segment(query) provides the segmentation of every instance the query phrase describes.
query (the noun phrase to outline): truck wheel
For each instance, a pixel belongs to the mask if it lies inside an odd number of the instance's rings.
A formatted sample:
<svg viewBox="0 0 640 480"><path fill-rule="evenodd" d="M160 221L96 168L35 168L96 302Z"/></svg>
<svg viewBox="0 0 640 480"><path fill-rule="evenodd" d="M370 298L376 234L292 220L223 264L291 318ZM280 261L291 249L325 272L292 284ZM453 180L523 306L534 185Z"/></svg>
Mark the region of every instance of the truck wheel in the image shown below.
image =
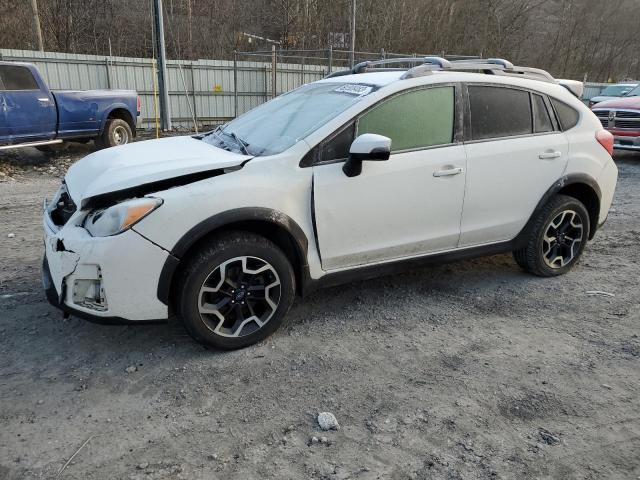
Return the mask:
<svg viewBox="0 0 640 480"><path fill-rule="evenodd" d="M295 280L293 269L285 254L273 243L264 237L248 232L237 231L222 234L188 259L176 283L179 289L176 293L176 311L189 334L198 342L227 350L242 348L262 340L275 331L283 322L294 300Z"/></svg>
<svg viewBox="0 0 640 480"><path fill-rule="evenodd" d="M130 143L133 139L132 131L130 125L124 120L117 118L111 118L113 119L108 119L101 136L97 138L95 142L97 147L101 149Z"/></svg>
<svg viewBox="0 0 640 480"><path fill-rule="evenodd" d="M569 271L578 261L587 243L590 227L590 221L588 213L584 205L578 200L572 197L563 195L556 195L541 210L535 220L531 235L526 246L513 252L514 258L519 266L530 273L540 276L547 277L560 275Z"/></svg>

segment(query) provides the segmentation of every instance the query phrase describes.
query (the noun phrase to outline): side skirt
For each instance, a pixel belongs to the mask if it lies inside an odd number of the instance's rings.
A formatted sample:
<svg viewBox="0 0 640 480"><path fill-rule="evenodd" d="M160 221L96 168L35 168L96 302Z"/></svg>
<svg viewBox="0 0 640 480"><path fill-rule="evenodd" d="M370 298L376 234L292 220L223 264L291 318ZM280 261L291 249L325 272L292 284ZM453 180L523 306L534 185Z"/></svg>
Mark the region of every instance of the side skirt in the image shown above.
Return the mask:
<svg viewBox="0 0 640 480"><path fill-rule="evenodd" d="M365 280L400 273L429 265L448 263L461 260L510 252L522 247L526 241L524 236L519 235L516 239L510 241L458 250L414 258L405 259L374 265L359 267L333 273L329 273L318 279L312 279L307 273L302 290L303 297L321 288L340 285L354 281Z"/></svg>

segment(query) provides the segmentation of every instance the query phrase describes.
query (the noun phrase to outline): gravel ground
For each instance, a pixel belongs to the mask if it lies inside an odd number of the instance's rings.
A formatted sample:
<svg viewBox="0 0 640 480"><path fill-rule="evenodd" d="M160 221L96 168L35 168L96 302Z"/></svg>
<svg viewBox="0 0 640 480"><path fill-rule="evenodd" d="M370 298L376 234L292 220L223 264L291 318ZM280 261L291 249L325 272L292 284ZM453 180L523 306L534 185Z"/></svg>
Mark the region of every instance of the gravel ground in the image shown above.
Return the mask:
<svg viewBox="0 0 640 480"><path fill-rule="evenodd" d="M613 210L576 269L562 278L540 279L520 272L508 254L451 264L321 291L293 306L288 324L266 341L241 351L222 353L195 344L177 323L140 326L102 326L63 316L43 300L39 272L42 251L40 207L43 196L53 193L66 166L91 148L78 146L51 159L36 151L0 155L0 355L0 479L59 478L74 479L410 479L543 478L564 479L640 479L640 297L637 290L640 277L640 156L618 155L620 178ZM323 432L317 424L318 412L333 412L341 428ZM586 294L596 289L616 296Z"/></svg>

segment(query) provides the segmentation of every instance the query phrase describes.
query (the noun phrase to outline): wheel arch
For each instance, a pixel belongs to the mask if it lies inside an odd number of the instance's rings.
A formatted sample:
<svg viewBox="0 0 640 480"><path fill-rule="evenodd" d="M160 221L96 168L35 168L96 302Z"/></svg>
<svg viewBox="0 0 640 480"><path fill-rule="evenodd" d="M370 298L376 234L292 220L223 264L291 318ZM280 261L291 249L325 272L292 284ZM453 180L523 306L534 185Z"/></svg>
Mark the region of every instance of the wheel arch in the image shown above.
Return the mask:
<svg viewBox="0 0 640 480"><path fill-rule="evenodd" d="M527 224L520 235L524 237L528 234L531 225L540 211L544 206L553 196L558 194L570 196L578 200L585 205L588 213L590 222L589 237L590 241L594 236L598 227L598 220L601 202L601 190L596 180L588 174L571 174L564 176L552 185L545 193L538 203Z"/></svg>
<svg viewBox="0 0 640 480"><path fill-rule="evenodd" d="M104 133L106 126L109 119L113 119L115 118L123 120L130 126L133 135L135 138L137 134L136 129L136 124L134 118L131 113L125 105L115 105L106 111L101 125L100 134Z"/></svg>
<svg viewBox="0 0 640 480"><path fill-rule="evenodd" d="M159 300L169 306L174 291L176 275L184 261L217 234L228 231L245 231L261 235L276 244L285 254L291 263L295 273L297 293L302 293L308 274L307 254L308 250L308 240L301 227L290 217L280 212L266 208L253 208L249 207L231 210L208 218L192 228L180 238L171 251L163 267L158 284L157 295Z"/></svg>

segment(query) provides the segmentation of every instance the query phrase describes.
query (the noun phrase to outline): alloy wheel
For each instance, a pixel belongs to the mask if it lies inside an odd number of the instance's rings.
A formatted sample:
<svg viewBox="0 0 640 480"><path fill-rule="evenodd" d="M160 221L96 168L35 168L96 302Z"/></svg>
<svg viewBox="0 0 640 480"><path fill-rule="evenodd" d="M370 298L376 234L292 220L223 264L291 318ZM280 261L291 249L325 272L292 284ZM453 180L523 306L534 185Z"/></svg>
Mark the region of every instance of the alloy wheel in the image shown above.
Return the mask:
<svg viewBox="0 0 640 480"><path fill-rule="evenodd" d="M573 210L564 210L557 214L549 224L544 234L542 245L542 252L545 263L551 268L556 269L564 267L568 264L578 255L582 241L584 228L582 220L579 214Z"/></svg>
<svg viewBox="0 0 640 480"><path fill-rule="evenodd" d="M274 267L264 260L257 257L241 256L226 261L217 267L208 275L200 289L198 301L199 313L205 325L216 334L229 337L242 337L255 332L261 328L272 318L279 304L281 295L281 284L280 279Z"/></svg>

